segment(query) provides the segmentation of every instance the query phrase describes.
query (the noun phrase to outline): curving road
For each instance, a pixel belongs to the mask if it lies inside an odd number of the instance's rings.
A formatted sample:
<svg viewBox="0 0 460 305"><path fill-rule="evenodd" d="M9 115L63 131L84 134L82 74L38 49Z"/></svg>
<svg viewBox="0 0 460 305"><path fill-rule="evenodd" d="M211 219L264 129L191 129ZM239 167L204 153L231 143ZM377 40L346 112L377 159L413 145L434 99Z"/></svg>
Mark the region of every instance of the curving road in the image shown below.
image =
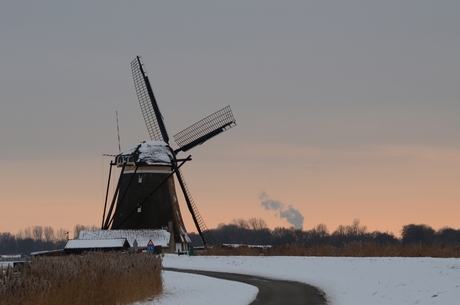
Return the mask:
<svg viewBox="0 0 460 305"><path fill-rule="evenodd" d="M260 290L256 298L250 305L256 305L260 304L269 305L281 304L286 305L323 305L327 303L323 293L315 287L305 284L297 282L271 279L249 275L216 272L195 270L168 268L164 268L164 270L196 274L203 275L228 280L242 282L255 286Z"/></svg>

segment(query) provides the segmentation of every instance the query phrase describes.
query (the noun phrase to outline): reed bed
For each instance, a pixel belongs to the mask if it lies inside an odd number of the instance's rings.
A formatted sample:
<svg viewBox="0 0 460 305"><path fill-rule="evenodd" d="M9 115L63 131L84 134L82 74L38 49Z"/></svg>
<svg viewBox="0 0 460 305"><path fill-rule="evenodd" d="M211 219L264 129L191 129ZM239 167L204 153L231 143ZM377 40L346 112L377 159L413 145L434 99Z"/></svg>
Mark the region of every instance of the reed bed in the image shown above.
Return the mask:
<svg viewBox="0 0 460 305"><path fill-rule="evenodd" d="M448 258L460 258L460 246L433 245L413 244L403 246L401 245L381 245L374 243L364 243L354 242L338 247L327 245L319 245L308 247L304 247L293 245L265 248L242 246L234 248L228 247L216 247L208 248L200 254L203 255L219 255L226 256L230 255L241 256L256 256L260 255L271 256L322 256L345 257L425 257Z"/></svg>
<svg viewBox="0 0 460 305"><path fill-rule="evenodd" d="M0 305L8 305L61 305L65 304L74 305L122 305L153 298L162 292L163 286L161 275L161 257L146 253L108 253L94 252L81 255L77 255L58 257L48 257L36 258L31 262L19 267L0 270Z"/></svg>

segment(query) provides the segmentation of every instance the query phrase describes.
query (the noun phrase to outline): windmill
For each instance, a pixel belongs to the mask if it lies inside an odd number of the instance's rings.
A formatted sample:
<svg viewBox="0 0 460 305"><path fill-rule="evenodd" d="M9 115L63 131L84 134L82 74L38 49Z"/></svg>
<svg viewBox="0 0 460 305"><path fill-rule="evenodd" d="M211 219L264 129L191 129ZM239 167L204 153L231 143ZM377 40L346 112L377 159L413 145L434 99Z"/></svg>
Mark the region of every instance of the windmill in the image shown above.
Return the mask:
<svg viewBox="0 0 460 305"><path fill-rule="evenodd" d="M236 125L230 106L224 108L208 116L173 136L179 148L173 150L169 144L169 137L160 110L156 101L141 57L137 56L131 63L134 83L140 106L151 141L144 141L115 156L115 162L111 162L111 168L114 164L121 169L120 175L109 210L107 210L108 187L107 191L102 224L102 229L161 229L167 227L175 239L184 242L186 232L175 189L174 174L182 191L189 211L204 245L210 245L215 243L192 198L180 169L185 162L191 160L191 156L181 159L177 158L178 153L187 151Z"/></svg>

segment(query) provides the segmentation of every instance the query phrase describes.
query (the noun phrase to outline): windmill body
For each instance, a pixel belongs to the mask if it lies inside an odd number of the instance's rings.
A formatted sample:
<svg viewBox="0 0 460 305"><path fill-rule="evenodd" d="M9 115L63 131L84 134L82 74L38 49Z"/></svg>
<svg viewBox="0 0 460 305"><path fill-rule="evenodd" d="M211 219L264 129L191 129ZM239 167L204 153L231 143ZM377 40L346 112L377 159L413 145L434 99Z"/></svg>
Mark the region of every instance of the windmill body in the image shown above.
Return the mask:
<svg viewBox="0 0 460 305"><path fill-rule="evenodd" d="M171 235L171 244L175 244L174 251L182 249L191 242L187 235L178 202L175 185L174 174L182 191L193 220L205 246L214 242L195 205L181 173L180 168L185 162L191 160L191 156L181 160L176 157L179 152L188 150L204 142L222 132L236 125L229 106L222 109L212 114L173 136L180 148L173 150L169 144L169 137L147 76L139 55L131 64L136 92L151 141L144 141L117 155L113 164L122 169L112 202L107 214L105 208L103 218L102 229L123 230L158 229L168 230Z"/></svg>
<svg viewBox="0 0 460 305"><path fill-rule="evenodd" d="M125 168L120 178L119 194L112 225L113 229L174 229L174 239L183 243L189 242L179 208L172 171L174 156L170 147L164 141L144 141L123 152L117 156L116 161L117 165L122 167L125 162Z"/></svg>

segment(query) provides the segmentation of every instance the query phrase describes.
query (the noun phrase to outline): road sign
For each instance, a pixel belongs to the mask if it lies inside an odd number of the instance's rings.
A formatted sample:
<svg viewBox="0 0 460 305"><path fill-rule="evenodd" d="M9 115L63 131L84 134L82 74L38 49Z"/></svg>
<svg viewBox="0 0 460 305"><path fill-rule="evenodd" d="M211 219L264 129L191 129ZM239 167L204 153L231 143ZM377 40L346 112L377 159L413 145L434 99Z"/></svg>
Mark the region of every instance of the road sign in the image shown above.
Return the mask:
<svg viewBox="0 0 460 305"><path fill-rule="evenodd" d="M149 239L148 245L147 243L147 248L148 252L153 253L155 252L154 248L154 244L151 239L150 241Z"/></svg>

